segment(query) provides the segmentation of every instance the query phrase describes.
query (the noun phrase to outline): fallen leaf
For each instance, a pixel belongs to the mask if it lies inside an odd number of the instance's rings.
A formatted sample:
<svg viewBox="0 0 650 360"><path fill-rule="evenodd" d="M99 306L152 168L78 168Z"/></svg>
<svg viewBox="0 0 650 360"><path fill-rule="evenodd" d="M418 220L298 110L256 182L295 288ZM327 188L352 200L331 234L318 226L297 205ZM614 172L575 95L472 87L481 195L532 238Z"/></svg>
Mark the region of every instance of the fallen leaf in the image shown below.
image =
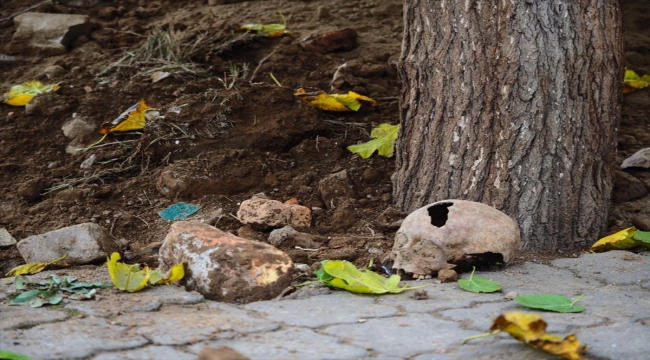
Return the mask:
<svg viewBox="0 0 650 360"><path fill-rule="evenodd" d="M343 111L357 111L361 106L361 101L367 102L374 106L377 102L373 99L350 91L346 94L328 94L321 90L316 88L310 88L300 87L292 94L310 106L321 110L342 112Z"/></svg>
<svg viewBox="0 0 650 360"><path fill-rule="evenodd" d="M634 240L644 243L643 245L647 247L650 246L650 231L641 231L637 230L633 237Z"/></svg>
<svg viewBox="0 0 650 360"><path fill-rule="evenodd" d="M141 290L148 285L151 273L148 267L145 267L141 270L139 265L129 265L117 262L121 259L120 253L114 252L108 260L106 264L113 283L117 289L129 292L136 292Z"/></svg>
<svg viewBox="0 0 650 360"><path fill-rule="evenodd" d="M152 109L142 99L121 114L110 123L105 123L101 126L100 133L102 134L106 134L114 132L120 132L143 129L146 124L146 111Z"/></svg>
<svg viewBox="0 0 650 360"><path fill-rule="evenodd" d="M650 243L635 239L635 234L638 232L636 228L630 227L613 234L606 236L602 238L592 245L591 250L595 252L601 252L613 250L621 250L632 249L641 246L648 248L650 248Z"/></svg>
<svg viewBox="0 0 650 360"><path fill-rule="evenodd" d="M284 35L290 35L291 33L286 30L286 21L283 15L280 12L280 16L283 20L283 24L268 24L266 25L255 23L246 24L239 27L238 30L254 31L263 36L270 38L275 38L280 37Z"/></svg>
<svg viewBox="0 0 650 360"><path fill-rule="evenodd" d="M502 288L500 284L491 280L484 278L474 274L475 270L474 266L471 274L469 279L462 279L458 280L459 287L467 291L478 293L489 293L498 291Z"/></svg>
<svg viewBox="0 0 650 360"><path fill-rule="evenodd" d="M577 301L581 299L584 295L577 298L573 301L561 295L547 294L542 294L538 295L533 295L519 296L512 299L517 303L526 307L564 313L575 313L582 312L586 309L582 306L578 306L574 305Z"/></svg>
<svg viewBox="0 0 650 360"><path fill-rule="evenodd" d="M398 136L400 125L393 125L384 123L373 129L370 135L371 139L374 139L362 144L351 145L347 147L348 150L359 155L364 159L369 158L376 150L380 156L392 157L394 153L394 145Z"/></svg>
<svg viewBox="0 0 650 360"><path fill-rule="evenodd" d="M150 78L151 78L152 83L155 83L164 79L168 77L172 73L160 71L155 71L157 72L152 73Z"/></svg>
<svg viewBox="0 0 650 360"><path fill-rule="evenodd" d="M30 263L19 266L9 271L6 275L7 276L29 275L38 273L50 266L66 267L70 265L64 264L56 264L60 261L66 258L69 254L64 254L64 255L50 262L44 263L45 262L34 263Z"/></svg>
<svg viewBox="0 0 650 360"><path fill-rule="evenodd" d="M32 358L26 355L21 354L13 352L2 350L0 350L0 359L7 360L32 360Z"/></svg>
<svg viewBox="0 0 650 360"><path fill-rule="evenodd" d="M12 86L9 92L4 95L6 104L14 106L24 106L37 95L44 93L57 91L60 88L58 84L52 84L46 85L38 81L29 81L22 84Z"/></svg>
<svg viewBox="0 0 650 360"><path fill-rule="evenodd" d="M515 312L511 312L500 315L495 321L491 329L493 331L501 331L509 333L513 338L526 343L532 347L544 350L552 354L571 360L580 360L585 358L581 355L586 351L586 346L581 344L577 339L575 335L569 335L564 338L545 333L547 325L542 317L536 314L530 314Z"/></svg>
<svg viewBox="0 0 650 360"><path fill-rule="evenodd" d="M167 272L163 274L161 269L156 269L151 272L151 276L149 282L152 285L160 285L167 284L181 280L185 275L185 263L180 263L171 267Z"/></svg>
<svg viewBox="0 0 650 360"><path fill-rule="evenodd" d="M340 260L326 260L321 262L323 272L320 273L319 279L329 279L323 282L329 286L346 290L356 293L374 294L395 293L400 293L406 290L421 288L427 286L411 287L405 285L399 288L399 283L401 279L398 275L393 275L388 278L382 276L369 270L360 271L351 262ZM326 277L325 273L330 275Z"/></svg>
<svg viewBox="0 0 650 360"><path fill-rule="evenodd" d="M623 92L625 94L627 94L646 87L650 85L650 74L646 74L640 77L637 73L630 69L626 69L625 72Z"/></svg>
<svg viewBox="0 0 650 360"><path fill-rule="evenodd" d="M92 298L99 288L107 288L112 285L100 282L90 283L77 282L77 277L68 276L61 279L53 274L48 280L39 282L29 282L21 276L17 276L14 282L14 287L18 292L7 296L10 305L27 305L31 307L39 307L48 304L55 305L61 302L65 296L72 299L85 299Z"/></svg>

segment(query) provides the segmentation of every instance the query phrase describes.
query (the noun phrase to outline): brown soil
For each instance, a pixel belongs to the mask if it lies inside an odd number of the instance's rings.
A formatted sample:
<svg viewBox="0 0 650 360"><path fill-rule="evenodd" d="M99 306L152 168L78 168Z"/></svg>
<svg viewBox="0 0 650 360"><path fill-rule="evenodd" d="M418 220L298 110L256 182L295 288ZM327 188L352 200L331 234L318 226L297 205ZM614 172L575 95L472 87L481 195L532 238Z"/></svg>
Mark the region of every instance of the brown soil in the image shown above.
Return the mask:
<svg viewBox="0 0 650 360"><path fill-rule="evenodd" d="M260 192L280 201L297 198L301 204L314 209L311 232L324 245L316 252L301 250L289 245L281 247L295 262L312 264L322 259L347 259L359 264L382 260L393 244L394 222L405 216L391 207L393 160L376 155L366 161L346 150L346 146L367 140L373 125L399 122L398 97L400 90L394 63L399 54L402 29L402 0L322 1L267 0L209 6L207 1L152 1L121 0L103 1L91 8L68 7L57 3L41 5L32 11L89 15L94 28L91 37L79 39L67 55L50 57L21 57L21 62L0 63L0 88L4 93L11 85L34 79L62 83L59 92L38 98L36 112L28 115L24 109L0 104L0 223L17 239L92 220L106 227L124 251L126 260L157 264L157 250L170 225L156 213L179 200L203 206L194 218L214 222L223 230L260 236L241 225L234 217L241 202ZM79 154L65 153L72 141L64 136L60 127L74 116L93 124L97 129L142 98L160 113L140 133L110 134L101 145ZM327 113L310 108L293 96L293 88L308 86L330 91L334 73L344 62L343 79L334 83L337 93L350 90L378 99L377 105L348 113ZM649 19L631 0L626 2L634 21L626 19L629 66L643 72L650 72L650 40L643 30ZM620 160L649 144L650 140L637 134L650 130L649 110L637 101L625 108L621 126ZM358 31L358 45L354 50L322 54L302 50L298 41L308 34L350 27ZM345 205L330 210L319 197L318 182L328 175L346 169L356 192ZM176 44L184 45L185 58L164 63L154 56L130 57L156 34L172 34ZM235 31L239 25L255 22L280 23L282 12L293 35L270 39ZM632 216L649 208L649 196L617 205L610 222L613 231L630 225ZM9 46L16 27L11 20L0 21L0 54L20 55L20 51ZM41 0L0 0L0 20L37 3ZM0 251L0 273L23 261L14 248ZM166 65L172 75L152 84L150 73ZM576 254L528 254L519 258L539 261ZM76 141L85 146L100 138L96 132ZM97 158L91 168L79 168L92 154ZM64 70L48 80L53 64ZM648 181L648 172L638 171L635 175ZM279 88L271 78L271 73L283 84Z"/></svg>

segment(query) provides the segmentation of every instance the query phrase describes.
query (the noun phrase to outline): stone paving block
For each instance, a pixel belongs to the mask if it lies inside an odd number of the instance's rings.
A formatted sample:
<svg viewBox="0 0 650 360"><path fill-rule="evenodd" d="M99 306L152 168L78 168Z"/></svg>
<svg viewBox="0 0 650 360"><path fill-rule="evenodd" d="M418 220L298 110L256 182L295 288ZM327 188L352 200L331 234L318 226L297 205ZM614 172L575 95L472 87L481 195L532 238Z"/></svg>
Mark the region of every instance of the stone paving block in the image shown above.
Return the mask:
<svg viewBox="0 0 650 360"><path fill-rule="evenodd" d="M161 360L165 359L182 360L196 360L196 355L191 354L174 348L170 346L146 346L146 347L130 350L100 354L91 358L91 360Z"/></svg>
<svg viewBox="0 0 650 360"><path fill-rule="evenodd" d="M125 327L113 325L103 319L90 317L69 320L64 322L40 325L26 330L18 330L4 331L0 339L0 349L21 353L36 359L59 359L82 358L104 351L124 350L141 346L148 342L144 337L127 334Z"/></svg>
<svg viewBox="0 0 650 360"><path fill-rule="evenodd" d="M44 307L36 308L31 308L27 306L18 306L0 305L0 330L8 330L28 327L36 325L55 322L65 320L70 316L68 312L61 310Z"/></svg>
<svg viewBox="0 0 650 360"><path fill-rule="evenodd" d="M610 326L605 326L583 329L576 332L578 339L583 343L587 344L590 348L586 355L590 359L648 359L650 352L650 327L645 326L637 323L631 324L621 324Z"/></svg>
<svg viewBox="0 0 650 360"><path fill-rule="evenodd" d="M461 322L468 328L481 332L488 332L494 321L499 315L505 312L514 312L535 313L541 315L548 324L547 331L558 335L566 335L575 327L581 327L592 326L607 322L605 318L595 315L593 311L588 308L582 313L559 313L540 311L526 308L517 304L513 300L508 302L479 304L472 308L448 310L438 313L446 319Z"/></svg>
<svg viewBox="0 0 650 360"><path fill-rule="evenodd" d="M444 354L431 353L423 354L413 358L412 360L429 360L436 359L445 360L460 359L483 360L522 360L526 359L543 360L555 360L559 359L558 357L547 353L541 350L532 348L529 346L513 339L509 335L505 334L489 338L473 340L463 345L458 349Z"/></svg>
<svg viewBox="0 0 650 360"><path fill-rule="evenodd" d="M476 335L475 331L462 330L459 324L449 321L438 319L428 314L411 314L406 316L375 319L370 319L363 323L336 325L324 329L325 333L342 338L346 342L367 349L371 349L386 355L405 358L427 352L443 352L458 346L463 339L469 336Z"/></svg>
<svg viewBox="0 0 650 360"><path fill-rule="evenodd" d="M593 291L585 292L586 296L580 300L579 304L587 308L586 312L600 316L614 322L623 323L636 321L643 318L650 317L650 293L646 290L640 290L635 286L611 286L607 285Z"/></svg>
<svg viewBox="0 0 650 360"><path fill-rule="evenodd" d="M266 315L268 319L290 325L316 328L328 325L346 323L356 323L359 319L392 316L398 313L398 309L393 306L379 305L374 302L377 297L366 295L357 295L347 292L335 292L329 295L322 295L304 299L256 302L246 305L246 309L257 311Z"/></svg>
<svg viewBox="0 0 650 360"><path fill-rule="evenodd" d="M586 278L593 278L611 285L632 284L639 284L647 279L646 275L650 272L650 257L636 254L626 251L609 251L603 253L585 254L576 259L560 259L552 261L552 265L573 271L579 276Z"/></svg>
<svg viewBox="0 0 650 360"><path fill-rule="evenodd" d="M425 281L414 281L408 282L411 287L420 286L426 284L431 284L423 289L428 295L428 299L416 300L412 297L414 291L407 291L399 295L382 297L378 300L380 304L396 306L400 309L409 313L431 312L453 308L462 308L470 306L472 302L485 302L498 301L503 299L503 294L499 293L479 294L465 291L459 288L457 283L434 284L432 279Z"/></svg>
<svg viewBox="0 0 650 360"><path fill-rule="evenodd" d="M571 271L563 269L558 269L554 267L535 263L525 263L524 265L509 267L502 271L476 273L479 275L500 283L502 286L502 295L512 291L516 292L520 295L528 295L546 293L553 293L569 297L577 292L579 293L598 288L603 285L600 281L593 279L576 277ZM575 261L579 259L569 259ZM468 277L463 274L463 278Z"/></svg>
<svg viewBox="0 0 650 360"><path fill-rule="evenodd" d="M370 353L362 348L348 344L335 337L320 334L310 329L298 328L288 328L272 332L243 336L232 339L198 343L189 347L188 350L197 354L206 346L213 347L228 346L252 359L263 359L268 360L277 359L281 360L286 359L357 359L367 357Z"/></svg>
<svg viewBox="0 0 650 360"><path fill-rule="evenodd" d="M145 312L154 311L160 309L163 304L173 304L186 305L198 303L204 299L203 296L195 292L187 292L183 288L171 285L165 285L148 288L137 293L137 295L112 289L106 290L102 290L98 294L99 301L66 301L66 308L74 309L83 312L88 315L102 317L106 317L131 312Z"/></svg>
<svg viewBox="0 0 650 360"><path fill-rule="evenodd" d="M276 330L280 325L268 320L254 318L244 311L235 306L221 303L206 303L190 306L165 306L160 311L153 313L133 313L120 316L115 319L116 324L132 327L130 334L137 336L144 336L159 345L183 345L199 341L232 337L239 333L252 333Z"/></svg>

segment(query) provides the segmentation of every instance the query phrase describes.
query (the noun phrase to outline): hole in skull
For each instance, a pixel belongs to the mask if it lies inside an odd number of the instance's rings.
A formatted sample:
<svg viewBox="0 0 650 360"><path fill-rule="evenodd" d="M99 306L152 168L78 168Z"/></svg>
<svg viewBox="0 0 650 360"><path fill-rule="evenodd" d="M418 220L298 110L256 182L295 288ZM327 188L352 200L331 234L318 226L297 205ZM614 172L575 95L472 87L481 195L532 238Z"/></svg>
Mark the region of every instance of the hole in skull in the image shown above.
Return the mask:
<svg viewBox="0 0 650 360"><path fill-rule="evenodd" d="M449 207L453 206L453 203L442 203L431 206L427 210L429 215L431 219L431 224L437 227L441 227L445 225L448 219Z"/></svg>

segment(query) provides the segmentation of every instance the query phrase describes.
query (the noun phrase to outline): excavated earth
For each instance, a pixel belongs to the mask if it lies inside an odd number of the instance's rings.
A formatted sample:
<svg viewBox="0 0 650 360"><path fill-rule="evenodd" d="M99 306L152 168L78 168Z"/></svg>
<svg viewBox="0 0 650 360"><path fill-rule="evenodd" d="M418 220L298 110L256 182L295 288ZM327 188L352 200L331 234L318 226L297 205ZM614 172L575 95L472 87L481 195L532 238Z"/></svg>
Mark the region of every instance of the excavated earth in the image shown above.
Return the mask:
<svg viewBox="0 0 650 360"><path fill-rule="evenodd" d="M268 234L244 227L235 217L240 203L263 191L271 199L283 201L293 198L313 210L312 227L308 230L321 245L317 252L299 249L290 243L280 246L295 262L311 264L322 259L345 259L360 264L382 260L392 246L396 223L406 215L391 207L393 159L375 155L365 160L347 150L347 146L368 140L370 130L379 123L399 123L398 96L401 88L396 74L402 31L402 0L321 1L274 0L241 2L225 1L100 1L88 8L73 7L74 1L46 2L37 7L41 0L0 0L0 92L7 92L12 85L32 80L61 84L57 93L40 97L29 115L24 108L0 104L0 227L6 228L16 240L79 223L95 222L108 229L129 262L142 262L156 267L158 249L171 224L158 216L159 211L181 200L203 207L192 219L206 221L222 229L262 240ZM16 28L11 16L32 6L35 12L89 15L93 33L77 39L67 54L48 57L28 53L11 41ZM633 180L618 173L612 216L607 221L612 232L633 225L642 228L650 223L650 172L646 169L626 170ZM650 146L650 88L626 96L619 131L618 163L641 148ZM643 1L624 1L627 66L641 73L650 72L650 35L644 29L650 19ZM378 100L376 106L363 106L358 112L328 113L308 107L292 94L300 85L341 93L351 90ZM99 127L142 99L158 112L142 131L108 135L102 143L84 152L69 153L76 147L87 146L100 139ZM310 34L352 28L359 34L355 48L323 54L301 48L301 40ZM345 170L355 191L339 206L332 208L321 199L317 184L328 175ZM237 30L245 23L282 23L283 16L290 35L268 39ZM73 141L63 135L61 125L76 117L94 126L93 132ZM0 273L24 262L15 247L0 250ZM577 254L524 254L518 260L541 260ZM154 83L150 76L158 70L171 75ZM96 160L89 166L80 166L92 156ZM630 181L638 186L630 196Z"/></svg>

